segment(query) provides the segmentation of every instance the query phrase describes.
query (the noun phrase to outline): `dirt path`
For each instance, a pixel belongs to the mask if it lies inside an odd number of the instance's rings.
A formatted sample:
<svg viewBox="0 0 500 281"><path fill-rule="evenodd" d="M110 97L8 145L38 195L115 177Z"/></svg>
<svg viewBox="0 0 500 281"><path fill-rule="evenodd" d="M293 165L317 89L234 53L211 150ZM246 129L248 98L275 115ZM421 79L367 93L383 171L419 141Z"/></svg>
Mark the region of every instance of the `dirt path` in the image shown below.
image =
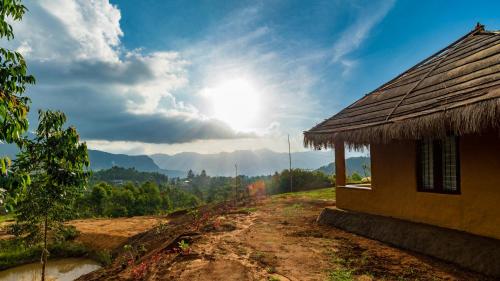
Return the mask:
<svg viewBox="0 0 500 281"><path fill-rule="evenodd" d="M354 235L334 228L318 226L315 221L321 209L333 203L328 201L316 200L285 199L273 200L269 199L258 206L255 211L248 215L227 215L218 219L223 222L233 222L236 229L232 231L208 233L192 244L192 251L201 254L202 258L176 262L170 265L169 276L171 280L343 280L408 280L483 280L484 277L461 270L454 266L429 258L390 247L378 242Z"/></svg>
<svg viewBox="0 0 500 281"><path fill-rule="evenodd" d="M128 240L131 237L135 235L146 231L156 226L161 222L165 223L169 220L158 216L140 216L136 217L107 219L92 219L74 220L67 223L74 226L81 232L77 239L79 241L91 249L96 250L104 250L102 249L112 250Z"/></svg>
<svg viewBox="0 0 500 281"><path fill-rule="evenodd" d="M125 254L118 258L113 266L82 278L81 280L183 280L196 281L219 280L361 280L490 280L486 277L431 258L394 248L381 243L330 227L316 225L316 219L323 207L334 205L333 201L317 200L302 198L269 198L254 207L230 212L213 218L196 232L188 228L184 218L175 224L171 224L165 232L155 229L128 241L132 245L143 245L150 251L131 265L124 260ZM178 245L181 238L189 242L189 249L183 254L171 250Z"/></svg>

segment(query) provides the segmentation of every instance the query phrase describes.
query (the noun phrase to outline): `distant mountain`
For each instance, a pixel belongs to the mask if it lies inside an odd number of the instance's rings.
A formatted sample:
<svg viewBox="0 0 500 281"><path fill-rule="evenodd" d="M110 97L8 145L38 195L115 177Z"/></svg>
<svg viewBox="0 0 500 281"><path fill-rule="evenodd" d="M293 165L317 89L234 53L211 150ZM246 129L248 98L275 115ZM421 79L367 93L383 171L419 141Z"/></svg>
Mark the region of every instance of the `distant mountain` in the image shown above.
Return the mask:
<svg viewBox="0 0 500 281"><path fill-rule="evenodd" d="M157 172L172 177L184 177L187 175L187 171L181 171L170 169L163 169L157 166L150 157L145 155L133 156L122 154L114 154L96 150L88 150L90 161L90 168L95 171L112 168L114 166L126 168L134 168L138 171L143 172ZM17 146L13 144L0 144L0 155L9 156L12 160L18 152Z"/></svg>
<svg viewBox="0 0 500 281"><path fill-rule="evenodd" d="M139 171L145 171L149 172L153 171L157 171L160 169L154 162L150 157L144 155L134 156L127 155L123 154L114 154L96 150L88 150L92 170L98 170L107 169L116 166L126 168L134 168Z"/></svg>
<svg viewBox="0 0 500 281"><path fill-rule="evenodd" d="M348 174L350 175L355 172L356 172L362 176L365 176L365 170L363 168L363 164L365 164L369 167L371 162L369 157L352 157L346 159L346 169ZM327 165L323 166L316 170L318 170L323 172L326 174L333 174L335 169L335 163L333 162ZM370 170L371 169L367 168L366 175L369 176L371 175Z"/></svg>
<svg viewBox="0 0 500 281"><path fill-rule="evenodd" d="M115 166L126 168L134 168L138 171L143 172L157 172L166 175L170 177L184 177L187 175L187 171L180 171L172 169L163 169L156 165L154 161L150 157L146 155L138 155L134 156L122 154L114 154L96 150L88 150L91 166L91 170L100 170L107 169L111 168Z"/></svg>
<svg viewBox="0 0 500 281"><path fill-rule="evenodd" d="M263 175L267 175L287 169L289 165L288 153L280 153L264 149L259 150L242 150L229 153L225 152L214 154L203 154L190 152L186 152L173 155L159 154L155 154L150 156L159 167L186 171L190 169L197 173L205 169L208 175L229 176L233 176L235 172L235 164L238 164L238 173L250 176ZM308 151L292 153L292 168L315 169L330 162L333 158L333 153L329 151Z"/></svg>

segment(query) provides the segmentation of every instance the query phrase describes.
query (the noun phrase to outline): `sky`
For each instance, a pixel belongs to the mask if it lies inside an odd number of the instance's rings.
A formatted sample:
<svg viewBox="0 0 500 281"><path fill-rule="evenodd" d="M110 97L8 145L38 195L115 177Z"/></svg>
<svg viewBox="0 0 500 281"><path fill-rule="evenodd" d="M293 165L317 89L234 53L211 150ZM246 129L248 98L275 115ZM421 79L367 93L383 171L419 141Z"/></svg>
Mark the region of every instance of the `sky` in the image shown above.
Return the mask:
<svg viewBox="0 0 500 281"><path fill-rule="evenodd" d="M37 124L37 108L63 110L68 115L68 123L75 126L88 147L114 153L140 154L192 152L207 153L252 149L268 149L280 152L288 150L287 135L290 135L292 151L304 151L302 132L329 117L377 87L468 32L480 21L489 30L500 30L500 1L335 1L296 1L286 0L250 1L189 1L47 0L24 2L29 9L22 22L13 23L16 39L1 44L21 52L27 60L29 73L36 75L37 83L26 91L32 100L30 117L31 131Z"/></svg>

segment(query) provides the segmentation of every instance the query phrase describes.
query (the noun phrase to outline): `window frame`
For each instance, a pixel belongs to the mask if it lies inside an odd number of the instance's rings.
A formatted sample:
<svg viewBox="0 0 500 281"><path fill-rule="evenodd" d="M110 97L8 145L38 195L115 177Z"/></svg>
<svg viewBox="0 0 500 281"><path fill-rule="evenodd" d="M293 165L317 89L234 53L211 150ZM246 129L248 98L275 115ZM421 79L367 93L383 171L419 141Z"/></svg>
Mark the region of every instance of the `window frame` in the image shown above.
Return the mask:
<svg viewBox="0 0 500 281"><path fill-rule="evenodd" d="M456 152L455 150L456 164L456 190L449 190L444 188L443 177L443 165L442 161L443 153L442 139L432 139L433 153L433 159L430 161L433 161L433 189L425 188L424 189L423 182L421 164L422 156L421 149L423 140L418 140L416 143L416 164L417 186L417 192L436 193L443 194L460 195L461 191L460 158L460 140L458 136L452 136L455 138Z"/></svg>

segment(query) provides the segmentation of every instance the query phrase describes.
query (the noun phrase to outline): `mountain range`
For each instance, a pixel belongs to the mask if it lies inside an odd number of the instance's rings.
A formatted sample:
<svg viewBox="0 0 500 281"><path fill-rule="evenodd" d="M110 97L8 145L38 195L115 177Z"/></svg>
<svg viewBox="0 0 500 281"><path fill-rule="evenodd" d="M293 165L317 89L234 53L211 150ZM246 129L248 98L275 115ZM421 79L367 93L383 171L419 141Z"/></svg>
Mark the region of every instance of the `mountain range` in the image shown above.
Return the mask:
<svg viewBox="0 0 500 281"><path fill-rule="evenodd" d="M238 164L238 173L250 176L267 175L289 168L289 158L288 153L280 153L265 149L260 150L242 150L231 152L223 152L215 154L204 154L189 152L185 152L172 155L160 154L154 154L150 156L160 168L167 168L175 170L193 170L196 174L204 170L209 175L230 176L234 176L235 172L235 164ZM325 165L333 159L333 153L322 151L308 151L304 152L295 152L291 154L292 162L292 168L298 168L314 170L323 165Z"/></svg>
<svg viewBox="0 0 500 281"><path fill-rule="evenodd" d="M156 172L164 174L170 177L184 177L187 175L187 171L183 171L168 169L163 169L158 166L149 156L145 155L137 155L115 154L105 152L96 150L88 150L89 157L91 165L91 169L96 171L99 170L108 169L115 166L126 168L134 168L138 171L147 172Z"/></svg>
<svg viewBox="0 0 500 281"><path fill-rule="evenodd" d="M281 171L289 167L289 160L288 153L280 153L265 149L260 150L242 150L231 152L224 152L213 154L204 154L189 152L185 152L172 155L163 154L141 155L114 154L97 150L88 150L92 170L102 170L117 166L127 168L134 168L139 171L150 172L158 172L173 177L185 177L188 170L192 170L196 173L200 173L204 169L209 176L234 176L236 163L238 167L238 174L251 176L268 175ZM292 153L292 168L297 168L322 171L331 175L335 167L332 161L334 154L330 151L307 151ZM362 166L370 158L362 157L353 157L346 160L348 172L356 171L362 175L364 174ZM16 146L11 144L0 144L0 155L5 155L14 158L18 150Z"/></svg>
<svg viewBox="0 0 500 281"><path fill-rule="evenodd" d="M156 172L164 174L170 177L184 177L187 175L187 171L182 171L160 168L148 155L136 155L116 154L95 150L90 150L89 148L88 153L90 161L90 168L95 171L107 169L111 168L115 166L126 168L134 168L138 171L145 172ZM0 156L7 156L12 159L14 159L19 150L15 144L0 144Z"/></svg>

